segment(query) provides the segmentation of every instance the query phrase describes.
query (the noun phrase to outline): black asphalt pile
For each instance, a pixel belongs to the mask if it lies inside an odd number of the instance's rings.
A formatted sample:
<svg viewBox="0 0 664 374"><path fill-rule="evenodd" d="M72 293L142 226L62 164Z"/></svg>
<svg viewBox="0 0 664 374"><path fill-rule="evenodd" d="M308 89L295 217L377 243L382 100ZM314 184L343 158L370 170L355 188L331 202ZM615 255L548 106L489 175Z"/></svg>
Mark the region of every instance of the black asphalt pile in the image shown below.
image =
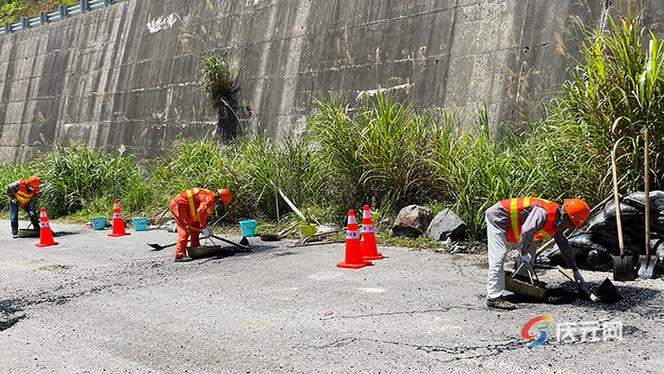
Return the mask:
<svg viewBox="0 0 664 374"><path fill-rule="evenodd" d="M574 251L578 266L585 269L606 271L612 269L612 255L619 255L618 237L616 221L616 211L614 201L612 200L605 205L603 210L593 215L582 229L574 231L568 238ZM645 252L644 192L636 192L621 198L620 206L625 254L637 257ZM658 268L660 274L664 272L664 191L651 191L650 195L651 223L651 253L658 256ZM558 249L547 256L553 265L565 264ZM635 257L635 264L639 263Z"/></svg>

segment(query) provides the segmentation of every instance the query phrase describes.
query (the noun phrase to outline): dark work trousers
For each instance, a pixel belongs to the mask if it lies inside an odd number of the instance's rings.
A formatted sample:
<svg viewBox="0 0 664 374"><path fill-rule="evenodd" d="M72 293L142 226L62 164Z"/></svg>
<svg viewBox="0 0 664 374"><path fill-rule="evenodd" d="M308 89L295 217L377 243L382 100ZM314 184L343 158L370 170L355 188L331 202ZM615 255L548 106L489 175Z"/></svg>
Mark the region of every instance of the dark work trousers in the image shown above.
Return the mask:
<svg viewBox="0 0 664 374"><path fill-rule="evenodd" d="M18 221L19 207L22 207L28 215L31 222L32 222L33 228L35 230L39 229L39 221L37 216L36 211L32 210L30 205L24 207L20 205L15 203L10 199L8 203L10 214L11 230L13 235L18 234Z"/></svg>

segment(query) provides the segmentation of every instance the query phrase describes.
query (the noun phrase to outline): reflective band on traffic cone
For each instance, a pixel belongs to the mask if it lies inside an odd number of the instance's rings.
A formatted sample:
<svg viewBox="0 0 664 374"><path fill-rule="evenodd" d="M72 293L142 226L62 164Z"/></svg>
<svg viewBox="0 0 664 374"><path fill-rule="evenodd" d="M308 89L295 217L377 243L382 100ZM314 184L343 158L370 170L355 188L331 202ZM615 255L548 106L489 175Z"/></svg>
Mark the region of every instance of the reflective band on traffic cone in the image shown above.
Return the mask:
<svg viewBox="0 0 664 374"><path fill-rule="evenodd" d="M46 209L42 207L40 210L40 242L35 244L35 246L40 247L45 247L49 246L58 245L59 243L54 241L53 236L52 230L51 230L46 212Z"/></svg>
<svg viewBox="0 0 664 374"><path fill-rule="evenodd" d="M369 205L364 205L363 212L362 226L361 233L361 244L362 256L364 260L378 260L383 259L383 255L378 252L373 225Z"/></svg>
<svg viewBox="0 0 664 374"><path fill-rule="evenodd" d="M124 222L122 218L119 204L119 200L114 200L113 217L113 232L107 236L113 237L117 237L121 236L130 235L130 233L127 233L125 230Z"/></svg>
<svg viewBox="0 0 664 374"><path fill-rule="evenodd" d="M335 266L342 268L361 268L373 264L369 261L362 260L361 248L360 237L354 212L351 208L348 213L348 220L346 242L345 261L339 263Z"/></svg>

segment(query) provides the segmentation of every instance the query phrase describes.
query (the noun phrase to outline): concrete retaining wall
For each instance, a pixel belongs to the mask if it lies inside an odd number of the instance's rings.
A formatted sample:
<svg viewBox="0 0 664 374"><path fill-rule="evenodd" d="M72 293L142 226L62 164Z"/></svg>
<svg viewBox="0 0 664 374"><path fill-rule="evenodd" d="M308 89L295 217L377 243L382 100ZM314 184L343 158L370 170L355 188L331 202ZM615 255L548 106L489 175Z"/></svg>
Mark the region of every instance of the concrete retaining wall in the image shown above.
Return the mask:
<svg viewBox="0 0 664 374"><path fill-rule="evenodd" d="M235 66L240 70L242 116L243 126L261 129L280 138L298 129L314 106L316 97L335 97L354 103L380 86L423 107L455 107L470 110L486 104L493 119L513 118L518 110L526 109L557 87L566 75L567 62L560 51L577 49L569 26L572 15L589 24L598 24L605 1L591 0L584 4L576 0L539 1L535 0L200 0L128 0L108 8L0 38L0 161L27 160L57 144L85 143L110 149L122 149L143 157L154 157L170 146L178 136L197 137L212 133L217 116L197 90L196 65L201 52L221 45L227 48ZM661 13L654 0L644 5L656 19Z"/></svg>

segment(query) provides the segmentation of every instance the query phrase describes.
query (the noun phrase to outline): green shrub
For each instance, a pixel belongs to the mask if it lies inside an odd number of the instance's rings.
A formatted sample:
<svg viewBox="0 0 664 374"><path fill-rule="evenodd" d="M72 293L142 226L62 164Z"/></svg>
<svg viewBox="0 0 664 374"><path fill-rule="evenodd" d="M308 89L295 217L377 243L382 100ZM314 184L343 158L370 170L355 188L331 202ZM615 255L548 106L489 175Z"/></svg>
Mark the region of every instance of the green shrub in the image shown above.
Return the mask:
<svg viewBox="0 0 664 374"><path fill-rule="evenodd" d="M68 6L79 3L81 0L5 0L3 4L0 4L0 24L17 22L22 17L27 17L29 18L37 16L40 11L49 12L53 10L60 4L68 5Z"/></svg>
<svg viewBox="0 0 664 374"><path fill-rule="evenodd" d="M592 197L596 202L610 191L610 151L618 141L618 172L621 176L621 186L628 191L643 188L643 163L642 132L645 126L649 127L651 135L651 188L663 188L664 166L658 152L662 147L664 140L664 54L661 41L641 27L641 18L615 20L611 19L609 33L602 33L598 30L589 31L581 50L581 57L572 73L571 79L564 84L562 96L550 105L551 114L545 121L539 132L541 136L556 144L560 155L556 163L570 171L578 170L577 174L570 172L564 175L567 186L561 188L571 188Z"/></svg>
<svg viewBox="0 0 664 374"><path fill-rule="evenodd" d="M434 124L429 113L417 113L412 105L394 102L393 98L378 94L375 100L368 101L353 115L348 114L341 105L319 102L319 113L310 118L310 131L320 148L318 162L322 162L325 168L330 168L332 181L330 187L339 202L356 206L367 202L372 203L377 207L389 207L393 209L404 204L422 204L432 200L433 194L437 187L433 180L434 169L429 160L432 155L432 140L434 132Z"/></svg>
<svg viewBox="0 0 664 374"><path fill-rule="evenodd" d="M93 149L88 146L81 146L76 148L57 147L45 156L34 163L34 167L42 180L41 203L49 207L49 214L55 217L73 213L85 208L91 212L98 211L111 210L113 199L122 199L122 207L127 212L141 210L144 198L145 189L141 186L144 174L131 156L123 156L118 153L111 154L100 150Z"/></svg>
<svg viewBox="0 0 664 374"><path fill-rule="evenodd" d="M252 135L231 143L221 145L208 140L190 141L180 141L153 170L152 175L162 189L169 192L159 201L159 205L165 206L170 198L176 193L192 187L199 187L211 189L226 187L230 189L234 195L234 200L228 207L229 219L253 217L276 218L275 206L276 192L273 182L278 186L302 209L311 208L324 202L324 187L327 183L325 170L316 162L313 148L306 138L279 144L271 139L256 135ZM286 213L288 209L282 201L280 207L281 214Z"/></svg>

